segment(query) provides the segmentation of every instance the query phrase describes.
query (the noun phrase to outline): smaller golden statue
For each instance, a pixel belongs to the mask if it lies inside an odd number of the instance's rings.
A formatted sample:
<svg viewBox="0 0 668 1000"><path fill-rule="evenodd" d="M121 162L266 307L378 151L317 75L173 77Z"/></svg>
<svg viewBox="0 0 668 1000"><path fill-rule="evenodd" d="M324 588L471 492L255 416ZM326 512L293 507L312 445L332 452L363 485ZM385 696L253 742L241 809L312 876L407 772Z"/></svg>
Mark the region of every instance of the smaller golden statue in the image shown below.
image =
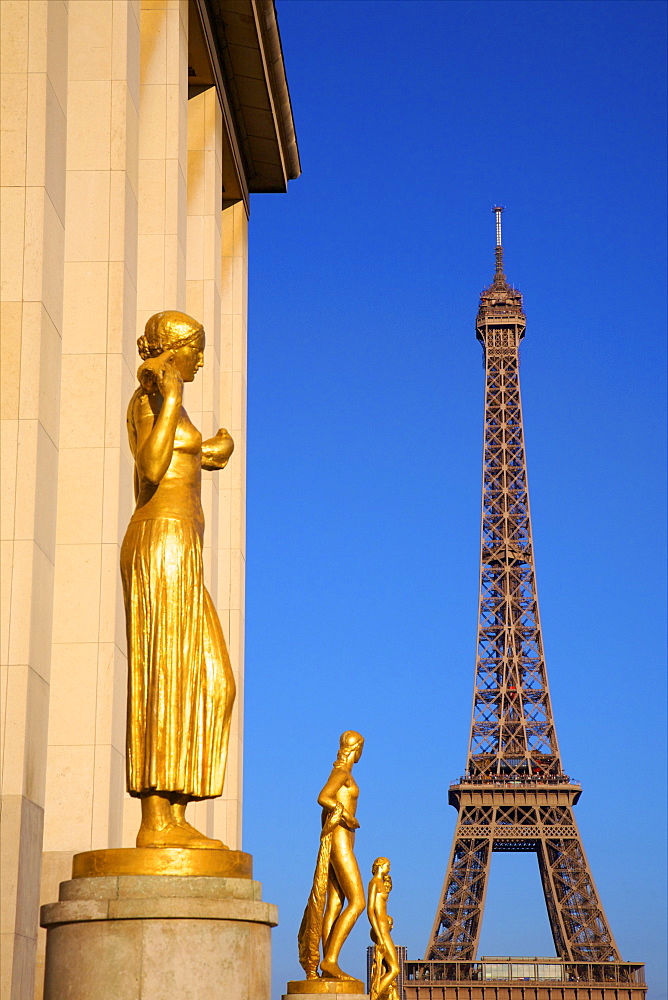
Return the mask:
<svg viewBox="0 0 668 1000"><path fill-rule="evenodd" d="M391 937L393 923L392 919L387 913L387 900L392 887L392 880L390 874L390 861L384 857L378 857L372 865L372 878L369 882L367 912L371 926L370 932L374 947L369 996L370 1000L399 1000L396 981L399 971L399 966L396 948Z"/></svg>
<svg viewBox="0 0 668 1000"><path fill-rule="evenodd" d="M312 889L305 909L298 936L299 959L308 980L318 979L318 964L323 979L359 982L356 978L342 971L338 964L341 948L365 906L364 888L358 864L354 854L355 831L360 825L355 815L359 789L352 775L353 765L360 760L364 743L363 737L355 731L346 731L340 738L339 750L330 777L318 796L318 801L322 808L322 830ZM324 956L320 960L320 942Z"/></svg>

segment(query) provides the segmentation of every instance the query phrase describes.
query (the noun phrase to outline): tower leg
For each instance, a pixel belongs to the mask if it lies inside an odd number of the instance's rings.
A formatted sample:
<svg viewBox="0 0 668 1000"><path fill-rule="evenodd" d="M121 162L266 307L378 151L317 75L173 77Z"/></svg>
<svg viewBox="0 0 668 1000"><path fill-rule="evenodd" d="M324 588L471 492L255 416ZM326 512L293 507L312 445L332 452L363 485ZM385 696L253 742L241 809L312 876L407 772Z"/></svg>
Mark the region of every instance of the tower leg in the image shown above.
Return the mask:
<svg viewBox="0 0 668 1000"><path fill-rule="evenodd" d="M476 954L482 921L492 845L490 838L471 837L468 828L458 821L450 860L426 958L431 959L459 958L473 960Z"/></svg>
<svg viewBox="0 0 668 1000"><path fill-rule="evenodd" d="M577 835L568 837L556 835L559 831L543 827L543 836L537 848L541 876L550 923L557 953L563 958L583 962L621 961L621 958L598 897L595 885L577 829L574 816L570 810L569 824Z"/></svg>

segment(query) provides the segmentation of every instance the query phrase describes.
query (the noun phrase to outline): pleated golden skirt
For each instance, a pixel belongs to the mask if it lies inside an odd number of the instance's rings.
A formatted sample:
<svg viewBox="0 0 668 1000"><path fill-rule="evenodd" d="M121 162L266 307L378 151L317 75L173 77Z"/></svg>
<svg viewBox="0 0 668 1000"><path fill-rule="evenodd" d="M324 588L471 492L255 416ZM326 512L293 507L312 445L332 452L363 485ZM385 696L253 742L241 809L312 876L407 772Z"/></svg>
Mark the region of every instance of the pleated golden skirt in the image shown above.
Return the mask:
<svg viewBox="0 0 668 1000"><path fill-rule="evenodd" d="M190 520L174 518L130 521L121 550L121 570L125 602L128 648L127 788L134 795L151 790L177 792L196 799L222 795L235 686L224 636L215 608L204 585L200 534Z"/></svg>

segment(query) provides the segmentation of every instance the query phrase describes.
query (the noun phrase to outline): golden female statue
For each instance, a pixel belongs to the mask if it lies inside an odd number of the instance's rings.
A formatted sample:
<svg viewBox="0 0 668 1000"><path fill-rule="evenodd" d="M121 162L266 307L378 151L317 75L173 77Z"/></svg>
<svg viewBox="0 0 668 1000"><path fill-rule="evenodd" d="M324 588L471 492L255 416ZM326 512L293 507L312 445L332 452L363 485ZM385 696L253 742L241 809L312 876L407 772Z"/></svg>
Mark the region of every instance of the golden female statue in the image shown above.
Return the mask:
<svg viewBox="0 0 668 1000"><path fill-rule="evenodd" d="M386 858L379 856L372 865L372 877L368 887L367 912L371 926L371 938L374 943L374 950L371 977L370 1000L396 1000L397 996L396 979L399 972L399 964L395 946L391 937L392 919L387 913L387 900L392 887L392 881L389 874L391 862Z"/></svg>
<svg viewBox="0 0 668 1000"><path fill-rule="evenodd" d="M355 731L347 731L341 735L338 754L329 778L318 797L318 802L323 808L320 846L312 888L299 931L299 959L308 979L318 978L318 963L323 979L354 980L353 976L346 974L339 968L338 961L341 948L365 906L364 888L354 852L355 831L360 825L355 815L359 790L352 773L353 765L360 760L364 743L363 737ZM323 957L320 961L320 945L322 941Z"/></svg>
<svg viewBox="0 0 668 1000"><path fill-rule="evenodd" d="M138 370L139 385L130 402L127 414L128 439L135 462L135 509L121 548L121 569L125 602L129 668L127 734L127 785L130 795L141 797L142 819L137 839L137 847L224 848L223 842L205 837L184 820L187 802L222 795L235 686L221 625L203 581L202 542L204 523L201 501L201 469L220 470L226 465L235 445L226 430L220 429L215 437L204 442L182 406L183 382L192 382L203 363L205 340L202 325L182 312L168 311L151 316L137 345L144 362Z"/></svg>

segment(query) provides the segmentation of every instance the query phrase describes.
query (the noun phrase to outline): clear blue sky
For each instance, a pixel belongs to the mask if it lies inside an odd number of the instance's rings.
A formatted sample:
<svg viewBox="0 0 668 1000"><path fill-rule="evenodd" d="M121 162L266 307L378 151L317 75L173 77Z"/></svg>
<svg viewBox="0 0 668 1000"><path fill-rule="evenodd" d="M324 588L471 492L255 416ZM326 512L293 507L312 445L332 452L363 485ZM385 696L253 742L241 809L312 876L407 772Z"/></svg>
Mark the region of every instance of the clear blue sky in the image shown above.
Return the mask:
<svg viewBox="0 0 668 1000"><path fill-rule="evenodd" d="M503 203L507 275L524 293L528 325L522 353L523 398L536 559L547 662L564 766L585 787L576 815L604 907L625 960L646 960L652 1000L666 998L664 951L665 518L665 4L661 2L458 2L454 0L278 0L278 13L303 167L287 196L255 196L252 206L250 296L245 849L253 854L266 899L279 904L281 925L274 932L274 998L300 973L295 937L312 878L319 833L318 791L327 777L341 730L357 728L368 740L356 774L361 788L357 853L366 882L376 855L393 860L395 940L422 958L437 905L456 818L446 793L465 765L474 669L478 581L483 372L474 326L478 293L493 277L494 203ZM481 954L554 954L534 855L494 855ZM363 977L369 928L363 916L342 953L342 967Z"/></svg>

